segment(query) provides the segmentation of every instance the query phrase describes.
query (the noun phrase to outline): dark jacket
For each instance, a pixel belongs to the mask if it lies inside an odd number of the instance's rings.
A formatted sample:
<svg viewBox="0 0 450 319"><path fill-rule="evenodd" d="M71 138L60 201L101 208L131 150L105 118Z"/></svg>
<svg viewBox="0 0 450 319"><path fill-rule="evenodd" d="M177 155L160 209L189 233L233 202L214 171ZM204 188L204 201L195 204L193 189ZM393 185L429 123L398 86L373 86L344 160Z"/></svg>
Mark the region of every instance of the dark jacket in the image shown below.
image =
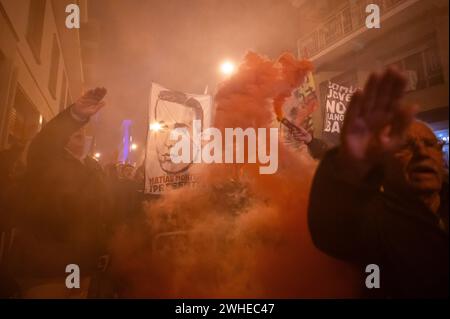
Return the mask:
<svg viewBox="0 0 450 319"><path fill-rule="evenodd" d="M380 289L367 289L364 280L361 284L365 295L369 296L398 298L399 297L448 297L449 284L448 190L448 184L443 185L441 204L438 215L434 214L415 197L401 198L381 191L380 184L382 173L374 171L361 182L357 182L352 175L352 167L342 162L338 156L338 149L333 149L326 154L317 171L312 185L308 215L310 232L315 245L321 250L330 255L359 265L363 275L367 264L379 265L381 282Z"/></svg>
<svg viewBox="0 0 450 319"><path fill-rule="evenodd" d="M75 158L64 149L71 134L87 123L73 119L68 108L45 125L32 142L29 149L28 158L28 164L23 191L23 202L19 224L20 230L16 243L15 263L17 272L23 275L38 276L50 276L65 275L65 267L69 264L75 264L79 265L83 275L87 275L95 268L98 258L104 251L104 244L106 237L106 225L109 200L100 166L92 158L86 158L83 162Z"/></svg>

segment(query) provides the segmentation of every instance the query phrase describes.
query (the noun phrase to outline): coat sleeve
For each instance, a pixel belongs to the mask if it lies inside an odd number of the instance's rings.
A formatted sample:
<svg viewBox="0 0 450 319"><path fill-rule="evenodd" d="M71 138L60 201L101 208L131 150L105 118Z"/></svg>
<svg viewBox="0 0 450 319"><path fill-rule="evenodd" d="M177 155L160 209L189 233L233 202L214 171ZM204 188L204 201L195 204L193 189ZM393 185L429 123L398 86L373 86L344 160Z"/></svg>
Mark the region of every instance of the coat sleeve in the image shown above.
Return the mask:
<svg viewBox="0 0 450 319"><path fill-rule="evenodd" d="M315 246L327 254L340 259L358 262L363 262L377 258L377 247L379 243L377 230L380 216L377 211L377 201L379 194L379 184L369 176L362 178L356 178L354 167L350 164L344 162L338 155L340 151L336 148L327 153L318 168L312 186L308 211L308 226ZM378 176L380 174L370 174Z"/></svg>
<svg viewBox="0 0 450 319"><path fill-rule="evenodd" d="M63 153L65 147L71 135L87 123L87 121L80 121L75 119L71 114L71 109L70 107L60 113L45 125L32 141L29 148L27 161L30 168L36 168L49 162L49 159Z"/></svg>

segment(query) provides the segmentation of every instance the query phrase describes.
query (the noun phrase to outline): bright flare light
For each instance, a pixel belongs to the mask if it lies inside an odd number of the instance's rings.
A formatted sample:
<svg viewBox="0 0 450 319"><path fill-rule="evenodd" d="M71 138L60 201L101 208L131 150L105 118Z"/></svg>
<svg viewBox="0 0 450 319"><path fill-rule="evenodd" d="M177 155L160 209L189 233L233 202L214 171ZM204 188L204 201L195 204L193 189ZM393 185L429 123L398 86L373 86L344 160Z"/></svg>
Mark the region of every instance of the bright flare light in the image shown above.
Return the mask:
<svg viewBox="0 0 450 319"><path fill-rule="evenodd" d="M136 150L138 148L137 144L133 143L131 146L131 150Z"/></svg>
<svg viewBox="0 0 450 319"><path fill-rule="evenodd" d="M153 132L157 132L161 130L162 128L162 127L161 123L157 122L153 122L155 123L150 124L150 130L155 131Z"/></svg>
<svg viewBox="0 0 450 319"><path fill-rule="evenodd" d="M222 63L220 67L221 72L226 75L230 75L234 72L235 68L235 66L232 62L228 61L226 61Z"/></svg>
<svg viewBox="0 0 450 319"><path fill-rule="evenodd" d="M98 159L101 157L101 153L98 152L94 154L94 156L97 160Z"/></svg>

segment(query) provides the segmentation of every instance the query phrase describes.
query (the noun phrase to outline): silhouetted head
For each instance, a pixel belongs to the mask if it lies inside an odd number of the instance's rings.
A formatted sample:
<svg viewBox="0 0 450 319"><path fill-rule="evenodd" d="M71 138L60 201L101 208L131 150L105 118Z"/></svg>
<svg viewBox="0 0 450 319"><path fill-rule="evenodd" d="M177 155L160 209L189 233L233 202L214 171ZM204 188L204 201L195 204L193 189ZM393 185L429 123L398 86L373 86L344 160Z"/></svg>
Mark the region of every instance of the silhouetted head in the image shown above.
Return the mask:
<svg viewBox="0 0 450 319"><path fill-rule="evenodd" d="M66 150L67 150L73 155L78 158L80 158L84 155L85 143L85 129L86 128L82 127L71 135L66 145Z"/></svg>

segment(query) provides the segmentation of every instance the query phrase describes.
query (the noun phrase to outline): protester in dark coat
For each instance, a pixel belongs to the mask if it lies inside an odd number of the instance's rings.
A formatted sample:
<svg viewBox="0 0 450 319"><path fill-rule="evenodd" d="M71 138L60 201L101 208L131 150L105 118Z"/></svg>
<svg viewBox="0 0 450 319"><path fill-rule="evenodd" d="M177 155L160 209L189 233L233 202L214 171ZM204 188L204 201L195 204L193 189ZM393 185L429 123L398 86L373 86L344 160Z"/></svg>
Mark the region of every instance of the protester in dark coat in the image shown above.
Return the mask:
<svg viewBox="0 0 450 319"><path fill-rule="evenodd" d="M14 266L18 276L25 277L40 278L64 276L67 264L77 264L83 276L88 276L96 267L98 259L104 251L104 246L109 200L100 166L91 157L82 158L84 147L84 134L83 127L89 120L105 103L100 101L106 93L106 89L96 89L87 92L75 103L46 124L32 142L29 149L23 197L22 214L20 221L20 234L17 239Z"/></svg>
<svg viewBox="0 0 450 319"><path fill-rule="evenodd" d="M17 189L18 184L22 176L22 167L23 165L20 161L20 157L24 149L23 145L19 143L16 143L6 150L0 151L0 232L5 230L11 226L11 219L14 214L16 201Z"/></svg>
<svg viewBox="0 0 450 319"><path fill-rule="evenodd" d="M0 152L0 298L6 298L18 296L19 290L18 285L8 268L8 262L10 251L15 235L15 226L14 219L17 213L17 203L22 199L19 189L20 182L22 177L23 165L20 160L20 158L25 146L19 143L15 143L8 149Z"/></svg>
<svg viewBox="0 0 450 319"><path fill-rule="evenodd" d="M114 225L118 226L123 225L128 223L138 216L141 210L142 197L139 192L139 183L134 178L134 166L127 164L120 164L115 166L118 171L117 174L110 172L108 180L110 191L113 195L114 199L114 207L113 211L114 221Z"/></svg>
<svg viewBox="0 0 450 319"><path fill-rule="evenodd" d="M395 71L389 70L381 76L376 74L371 76L363 92L356 92L348 108L341 138L343 145L328 152L318 168L312 187L309 210L309 228L315 245L327 254L359 265L363 275L368 264L376 264L380 271L380 288L368 289L363 279L361 284L367 296L399 298L404 297L448 297L449 283L448 188L443 171L443 161L441 146L432 131L424 123L413 120L414 109L401 104L406 81Z"/></svg>

